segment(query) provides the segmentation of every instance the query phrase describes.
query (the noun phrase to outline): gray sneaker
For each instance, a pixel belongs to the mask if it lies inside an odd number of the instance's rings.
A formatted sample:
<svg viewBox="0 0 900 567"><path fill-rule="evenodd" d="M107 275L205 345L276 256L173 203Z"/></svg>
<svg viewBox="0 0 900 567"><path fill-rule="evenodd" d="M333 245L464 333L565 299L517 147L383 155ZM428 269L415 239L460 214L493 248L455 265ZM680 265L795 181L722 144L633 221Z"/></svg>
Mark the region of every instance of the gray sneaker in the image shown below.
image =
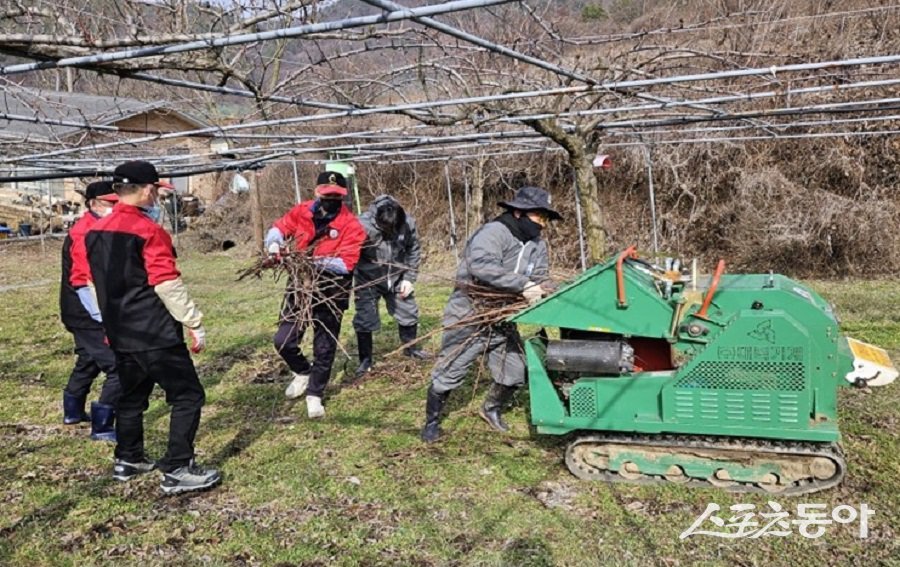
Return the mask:
<svg viewBox="0 0 900 567"><path fill-rule="evenodd" d="M156 464L145 458L143 458L135 462L131 462L120 459L115 459L113 470L113 479L120 481L127 481L134 477L144 473L150 472L156 468Z"/></svg>
<svg viewBox="0 0 900 567"><path fill-rule="evenodd" d="M160 486L162 490L165 494L176 494L185 492L203 490L214 486L221 481L221 476L217 470L200 468L192 460L189 465L183 466L169 472L163 474L163 480Z"/></svg>

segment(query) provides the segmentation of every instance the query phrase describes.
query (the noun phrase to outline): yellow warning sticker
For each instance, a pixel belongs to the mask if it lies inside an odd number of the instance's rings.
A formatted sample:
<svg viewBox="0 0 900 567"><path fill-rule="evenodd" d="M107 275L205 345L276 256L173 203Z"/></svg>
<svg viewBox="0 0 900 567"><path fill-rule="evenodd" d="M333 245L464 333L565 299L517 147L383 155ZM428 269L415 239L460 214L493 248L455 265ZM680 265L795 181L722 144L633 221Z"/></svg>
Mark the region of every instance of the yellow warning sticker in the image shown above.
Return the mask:
<svg viewBox="0 0 900 567"><path fill-rule="evenodd" d="M881 348L852 338L848 338L848 343L855 358L861 359L881 366L890 369L895 368L887 352Z"/></svg>

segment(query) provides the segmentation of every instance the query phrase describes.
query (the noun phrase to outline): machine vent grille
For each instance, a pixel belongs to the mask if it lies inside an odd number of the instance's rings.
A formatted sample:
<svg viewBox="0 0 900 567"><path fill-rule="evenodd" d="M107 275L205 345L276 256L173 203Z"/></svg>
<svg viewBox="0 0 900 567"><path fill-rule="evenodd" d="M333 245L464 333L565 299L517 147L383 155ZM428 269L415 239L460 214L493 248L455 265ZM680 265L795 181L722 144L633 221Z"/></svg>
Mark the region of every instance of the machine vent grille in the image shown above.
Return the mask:
<svg viewBox="0 0 900 567"><path fill-rule="evenodd" d="M572 390L570 398L570 413L571 417L578 417L591 418L596 417L597 412L596 395L594 387L581 387Z"/></svg>
<svg viewBox="0 0 900 567"><path fill-rule="evenodd" d="M804 364L799 362L763 362L703 361L698 364L691 373L680 379L675 386L679 388L696 388L720 390L759 390L782 391L800 391L805 389Z"/></svg>

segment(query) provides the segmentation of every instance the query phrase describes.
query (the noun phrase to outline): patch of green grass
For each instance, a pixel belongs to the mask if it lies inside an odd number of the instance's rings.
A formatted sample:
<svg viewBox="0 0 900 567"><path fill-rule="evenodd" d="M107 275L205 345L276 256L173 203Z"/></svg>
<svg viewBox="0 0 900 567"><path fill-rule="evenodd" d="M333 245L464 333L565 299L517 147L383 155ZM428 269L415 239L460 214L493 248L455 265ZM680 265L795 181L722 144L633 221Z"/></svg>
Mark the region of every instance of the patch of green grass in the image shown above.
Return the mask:
<svg viewBox="0 0 900 567"><path fill-rule="evenodd" d="M319 422L306 419L304 404L286 400L282 393L289 374L270 345L283 286L268 279L236 282L233 274L248 261L233 251L207 255L187 254L179 260L184 278L206 316L210 348L195 359L208 393L197 441L198 459L222 469L225 483L211 492L179 497L162 497L155 473L121 484L108 477L113 447L88 441L86 427L64 428L60 423L60 396L72 362L72 340L56 320L57 285L22 288L0 294L0 494L4 513L0 523L0 563L14 565L126 564L299 565L692 565L810 565L822 563L883 564L900 555L896 510L900 505L900 447L896 409L900 396L898 384L870 392L842 389L840 414L849 474L840 488L810 497L746 496L674 486L652 487L582 482L571 476L562 462L565 439L536 435L526 423L528 394L522 391L507 418L513 429L507 437L491 433L476 414L487 379L466 383L451 399L446 441L428 447L418 440L430 367L397 357L384 360L363 381L350 380L356 364L351 308L345 316L335 375L327 393L327 417ZM708 537L678 538L710 502L764 506L771 499L792 511L799 501L857 505L864 502L876 511L868 540L859 540L852 526L831 526L824 537L812 541L799 536L732 541ZM847 333L887 348L900 359L900 292L894 282L813 282L814 287L834 304ZM425 332L437 327L450 288L440 282L417 285ZM151 457L163 454L169 410L158 392L147 411L146 439ZM377 355L399 347L396 325L382 310L383 329L375 336ZM56 282L59 264L54 254L28 258L30 272ZM23 259L0 256L0 273L9 274ZM438 334L423 345L436 351Z"/></svg>

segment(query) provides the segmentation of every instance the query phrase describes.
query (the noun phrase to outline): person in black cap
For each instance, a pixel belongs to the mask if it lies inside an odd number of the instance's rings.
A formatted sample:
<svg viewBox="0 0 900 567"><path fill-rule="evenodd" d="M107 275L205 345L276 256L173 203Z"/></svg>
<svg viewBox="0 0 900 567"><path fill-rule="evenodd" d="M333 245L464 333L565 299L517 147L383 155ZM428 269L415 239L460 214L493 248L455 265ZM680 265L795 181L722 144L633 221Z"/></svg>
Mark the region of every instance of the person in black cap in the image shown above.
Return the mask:
<svg viewBox="0 0 900 567"><path fill-rule="evenodd" d="M76 362L63 393L63 422L67 425L77 424L83 421L91 420L91 439L115 442L115 407L121 392L114 355L107 342L101 316L91 284L91 276L86 254L85 239L87 232L102 218L112 213L113 207L118 200L110 181L99 181L88 184L85 191L86 212L72 227L64 241L62 251L62 273L60 289L60 316L65 327L74 337ZM97 402L92 402L90 417L85 411L85 403L93 382L102 370L106 377Z"/></svg>
<svg viewBox="0 0 900 567"><path fill-rule="evenodd" d="M537 302L553 288L549 280L549 258L547 244L541 237L541 230L552 220L561 220L561 215L552 208L549 193L538 187L521 187L512 200L498 203L505 211L495 219L481 226L467 242L456 276L456 284L445 309L442 323L444 328L441 350L431 374L432 382L427 392L426 419L420 437L427 442L435 442L440 436L440 415L449 393L460 386L472 364L486 354L493 380L479 414L495 430L505 432L508 428L502 419L501 412L525 378L525 363L521 340L514 324L500 323L487 328L477 325L458 325L475 314L475 306L468 293L470 287L523 295L532 304Z"/></svg>
<svg viewBox="0 0 900 567"><path fill-rule="evenodd" d="M347 193L347 182L343 175L336 172L326 171L319 174L315 191L316 199L299 203L273 224L265 239L266 251L273 257L278 257L284 249L286 238L293 238L296 251L311 250L312 261L319 267L320 275L312 302L313 344L314 360L311 364L298 348L308 321L298 321L293 312L295 305L290 280L281 311L278 329L273 339L275 348L292 371L293 379L285 393L288 398L296 398L306 393L307 414L311 419L325 416L322 400L334 360L343 314L349 306L349 298L352 285L352 273L359 260L365 233L358 219L342 202Z"/></svg>
<svg viewBox="0 0 900 567"><path fill-rule="evenodd" d="M87 254L101 312L111 347L115 353L122 391L117 410L114 479L124 481L158 467L163 472L162 491L169 494L206 489L222 480L217 470L201 468L194 463L194 441L206 395L185 344L184 331L186 327L192 340L191 351L197 353L206 347L206 335L202 322L203 316L188 294L177 269L171 237L151 217L158 201L160 188L173 188L161 180L154 166L144 160L121 164L114 171L114 189L120 197L113 214L98 221L86 237ZM167 452L156 464L148 460L144 451L143 415L155 384L163 389L171 409Z"/></svg>

